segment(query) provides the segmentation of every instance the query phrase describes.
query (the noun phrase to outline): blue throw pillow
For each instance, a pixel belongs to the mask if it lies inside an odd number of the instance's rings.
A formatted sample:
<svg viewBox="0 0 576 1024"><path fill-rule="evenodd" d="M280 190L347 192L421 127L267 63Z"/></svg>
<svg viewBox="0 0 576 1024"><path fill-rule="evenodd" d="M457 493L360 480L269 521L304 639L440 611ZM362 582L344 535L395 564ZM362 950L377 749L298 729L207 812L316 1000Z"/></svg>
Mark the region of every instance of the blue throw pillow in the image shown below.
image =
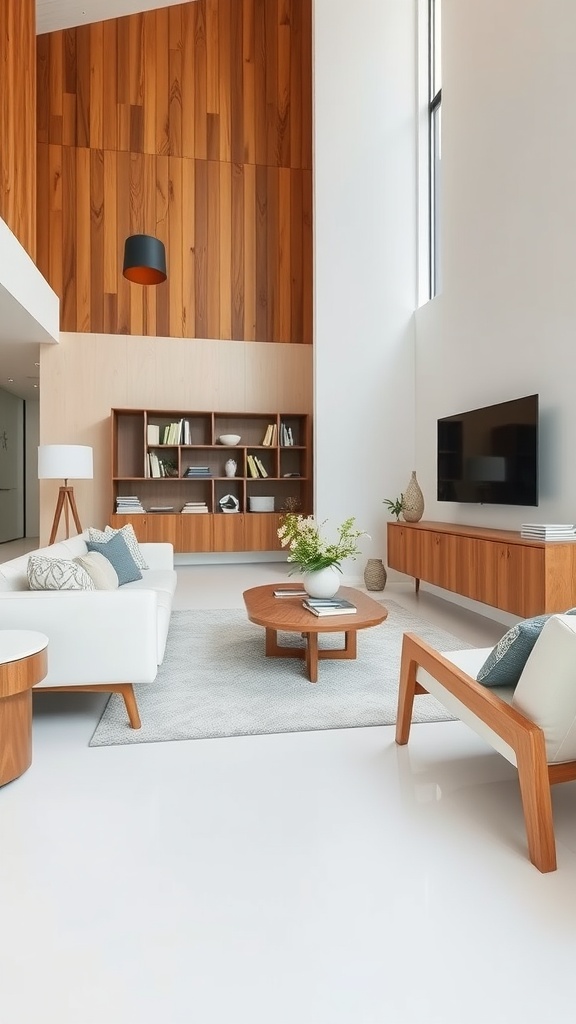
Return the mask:
<svg viewBox="0 0 576 1024"><path fill-rule="evenodd" d="M89 551L98 551L110 561L117 573L119 585L142 579L142 574L135 562L121 533L112 535L108 542L87 541L87 547Z"/></svg>
<svg viewBox="0 0 576 1024"><path fill-rule="evenodd" d="M524 620L511 628L501 639L491 652L477 674L477 681L488 687L509 686L516 686L530 654L546 622L552 615L546 614ZM571 609L564 614L576 614L576 609Z"/></svg>

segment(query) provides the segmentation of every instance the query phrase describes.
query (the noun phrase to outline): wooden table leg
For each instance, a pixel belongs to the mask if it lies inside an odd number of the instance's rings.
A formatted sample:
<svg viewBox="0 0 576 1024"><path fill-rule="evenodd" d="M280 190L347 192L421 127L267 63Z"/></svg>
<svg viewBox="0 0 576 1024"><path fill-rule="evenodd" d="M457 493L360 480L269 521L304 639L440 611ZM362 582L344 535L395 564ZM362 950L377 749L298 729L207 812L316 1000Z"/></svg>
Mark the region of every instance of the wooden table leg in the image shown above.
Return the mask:
<svg viewBox="0 0 576 1024"><path fill-rule="evenodd" d="M316 684L318 677L318 634L314 632L307 634L306 659L306 665L309 681Z"/></svg>

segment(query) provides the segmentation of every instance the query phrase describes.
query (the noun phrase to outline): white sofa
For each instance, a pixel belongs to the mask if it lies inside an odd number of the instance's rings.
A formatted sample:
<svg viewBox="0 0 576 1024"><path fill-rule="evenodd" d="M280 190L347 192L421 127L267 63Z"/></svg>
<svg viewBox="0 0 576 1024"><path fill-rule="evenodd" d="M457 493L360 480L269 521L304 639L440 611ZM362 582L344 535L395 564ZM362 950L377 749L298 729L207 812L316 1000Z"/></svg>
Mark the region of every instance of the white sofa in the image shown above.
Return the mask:
<svg viewBox="0 0 576 1024"><path fill-rule="evenodd" d="M48 636L48 674L34 690L100 690L120 693L124 698L131 726L138 729L140 722L132 684L153 683L164 655L174 593L177 579L173 561L173 545L166 543L141 543L140 548L149 569L142 569L142 579L111 590L38 591L29 589L26 569L29 555L39 553L48 557L72 559L87 552L86 533L26 554L0 564L0 628L38 630Z"/></svg>

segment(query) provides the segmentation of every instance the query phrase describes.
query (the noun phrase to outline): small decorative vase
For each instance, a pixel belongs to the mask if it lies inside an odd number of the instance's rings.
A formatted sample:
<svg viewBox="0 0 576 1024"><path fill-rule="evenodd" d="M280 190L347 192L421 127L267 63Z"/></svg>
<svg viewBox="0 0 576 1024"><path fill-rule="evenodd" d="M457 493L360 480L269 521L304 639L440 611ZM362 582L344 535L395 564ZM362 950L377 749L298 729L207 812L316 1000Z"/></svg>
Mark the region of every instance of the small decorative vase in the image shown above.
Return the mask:
<svg viewBox="0 0 576 1024"><path fill-rule="evenodd" d="M382 559L374 558L369 558L364 571L364 578L366 589L370 591L383 591L385 587L387 579L387 574Z"/></svg>
<svg viewBox="0 0 576 1024"><path fill-rule="evenodd" d="M330 598L336 595L339 588L341 575L338 569L332 566L327 567L316 571L308 572L303 574L303 586L309 596L319 598Z"/></svg>
<svg viewBox="0 0 576 1024"><path fill-rule="evenodd" d="M422 517L424 510L424 498L416 477L416 471L412 471L411 478L406 490L403 495L403 516L406 522L418 522Z"/></svg>
<svg viewBox="0 0 576 1024"><path fill-rule="evenodd" d="M232 459L228 459L225 464L225 473L227 477L234 477L237 469L237 465L236 461Z"/></svg>

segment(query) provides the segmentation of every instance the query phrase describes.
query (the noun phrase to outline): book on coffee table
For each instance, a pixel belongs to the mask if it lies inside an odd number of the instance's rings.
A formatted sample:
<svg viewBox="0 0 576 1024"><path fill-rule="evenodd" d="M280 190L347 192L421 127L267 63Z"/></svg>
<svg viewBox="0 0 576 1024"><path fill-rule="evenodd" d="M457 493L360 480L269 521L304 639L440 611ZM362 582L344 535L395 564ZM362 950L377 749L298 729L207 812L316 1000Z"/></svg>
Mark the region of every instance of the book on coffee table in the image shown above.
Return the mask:
<svg viewBox="0 0 576 1024"><path fill-rule="evenodd" d="M305 597L307 592L302 588L285 588L283 589L274 590L273 593L274 597Z"/></svg>
<svg viewBox="0 0 576 1024"><path fill-rule="evenodd" d="M346 599L315 599L310 597L302 602L303 607L317 616L349 614L357 612L356 606Z"/></svg>

